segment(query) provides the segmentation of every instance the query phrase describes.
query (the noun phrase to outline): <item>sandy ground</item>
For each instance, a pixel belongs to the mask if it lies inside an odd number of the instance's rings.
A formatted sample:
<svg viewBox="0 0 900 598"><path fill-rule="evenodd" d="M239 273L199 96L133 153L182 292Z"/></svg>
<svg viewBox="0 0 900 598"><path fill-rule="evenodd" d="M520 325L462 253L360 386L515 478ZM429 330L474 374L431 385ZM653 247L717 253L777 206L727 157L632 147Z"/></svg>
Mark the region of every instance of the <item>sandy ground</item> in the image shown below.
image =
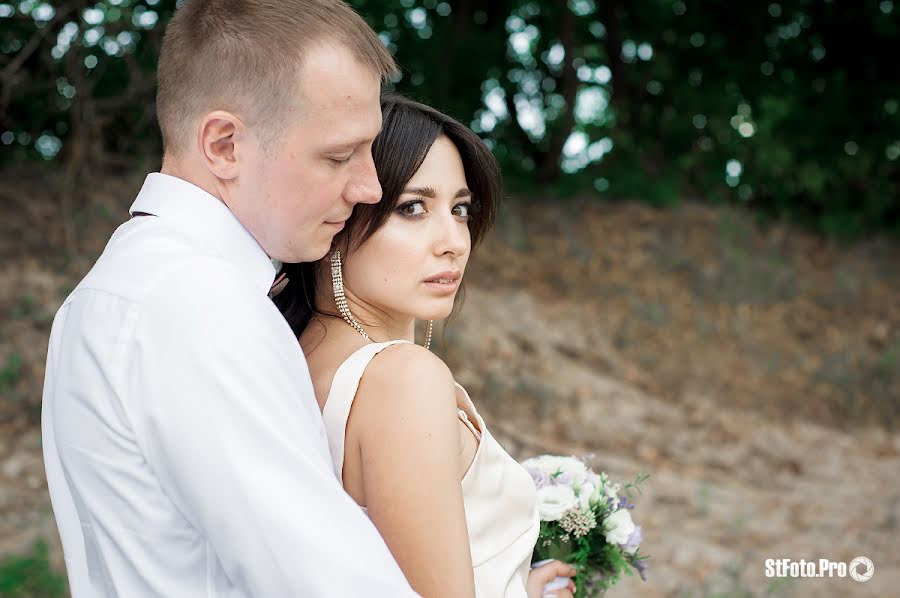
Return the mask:
<svg viewBox="0 0 900 598"><path fill-rule="evenodd" d="M623 381L600 374L591 366L590 328L567 320L574 306L541 304L524 294L512 296L474 289L469 295L465 313L480 315L459 320L453 362L497 437L520 458L540 453L595 455L593 465L627 481L644 471L650 474L633 515L644 530L644 551L652 556L649 582L628 578L610 595L633 596L892 596L900 583L898 523L900 512L900 437L875 428L857 430L852 434L800 421L773 421L701 395L678 406L656 398ZM860 555L873 559L877 572L866 584L848 578L780 580L765 577L766 558L821 559L847 562ZM517 321L530 321L527 338L545 340L525 355L516 347ZM555 345L577 349L579 360L561 355ZM466 365L492 363L488 371Z"/></svg>

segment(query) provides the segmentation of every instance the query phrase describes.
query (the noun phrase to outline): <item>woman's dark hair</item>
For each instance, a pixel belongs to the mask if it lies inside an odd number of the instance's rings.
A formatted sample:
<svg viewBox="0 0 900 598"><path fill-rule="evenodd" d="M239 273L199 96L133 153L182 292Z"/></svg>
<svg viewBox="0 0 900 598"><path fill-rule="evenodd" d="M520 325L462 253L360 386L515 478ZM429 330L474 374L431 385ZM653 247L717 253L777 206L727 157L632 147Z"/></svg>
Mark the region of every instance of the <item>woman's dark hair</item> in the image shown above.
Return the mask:
<svg viewBox="0 0 900 598"><path fill-rule="evenodd" d="M382 188L382 200L374 204L357 204L344 229L334 239L332 248L341 250L344 255L362 245L386 222L395 209L397 201L406 185L420 167L436 139L443 134L453 143L461 157L468 186L472 194L472 208L468 225L474 249L493 225L502 192L500 168L495 158L482 140L468 128L438 110L396 94L389 94L382 97L382 130L374 141L372 151L379 181ZM315 311L317 268L330 264L327 257L319 262L284 264L282 269L289 281L286 287L274 297L273 301L298 337L306 327Z"/></svg>

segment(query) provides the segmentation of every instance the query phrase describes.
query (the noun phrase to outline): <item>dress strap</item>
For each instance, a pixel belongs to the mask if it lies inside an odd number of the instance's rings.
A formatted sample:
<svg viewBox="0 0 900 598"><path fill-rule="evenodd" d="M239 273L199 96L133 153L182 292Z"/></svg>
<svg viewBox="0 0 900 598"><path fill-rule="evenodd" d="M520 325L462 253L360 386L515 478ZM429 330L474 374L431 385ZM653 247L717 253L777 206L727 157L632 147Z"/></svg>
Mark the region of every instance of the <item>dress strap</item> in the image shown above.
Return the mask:
<svg viewBox="0 0 900 598"><path fill-rule="evenodd" d="M458 407L460 417L467 425L471 429L473 425L478 427L475 433L480 442L485 426L485 422L478 412L467 391L462 385L454 381L455 386L462 394L464 410L462 407Z"/></svg>
<svg viewBox="0 0 900 598"><path fill-rule="evenodd" d="M373 343L365 345L349 356L337 369L322 413L330 451L335 472L339 480L343 483L342 473L344 458L346 427L353 402L362 376L371 359L381 351L391 345L411 342L403 339L379 343Z"/></svg>
<svg viewBox="0 0 900 598"><path fill-rule="evenodd" d="M459 418L467 427L478 441L482 440L481 439L481 432L474 426L469 417L467 412L463 408L458 408L458 412Z"/></svg>

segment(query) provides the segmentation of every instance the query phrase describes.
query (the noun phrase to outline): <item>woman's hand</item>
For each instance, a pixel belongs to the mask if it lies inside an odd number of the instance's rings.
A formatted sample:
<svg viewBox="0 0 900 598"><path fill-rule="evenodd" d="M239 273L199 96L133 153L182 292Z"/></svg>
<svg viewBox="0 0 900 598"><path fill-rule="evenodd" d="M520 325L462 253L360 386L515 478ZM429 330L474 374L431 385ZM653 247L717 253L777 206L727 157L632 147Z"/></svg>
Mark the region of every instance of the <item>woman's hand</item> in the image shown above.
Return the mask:
<svg viewBox="0 0 900 598"><path fill-rule="evenodd" d="M528 598L541 598L545 596L554 596L557 598L573 598L575 591L575 587L574 582L570 581L568 587L550 591L546 594L543 593L543 589L546 584L552 581L557 577L573 577L576 573L576 569L570 565L557 560L551 562L530 571L526 585L526 591Z"/></svg>

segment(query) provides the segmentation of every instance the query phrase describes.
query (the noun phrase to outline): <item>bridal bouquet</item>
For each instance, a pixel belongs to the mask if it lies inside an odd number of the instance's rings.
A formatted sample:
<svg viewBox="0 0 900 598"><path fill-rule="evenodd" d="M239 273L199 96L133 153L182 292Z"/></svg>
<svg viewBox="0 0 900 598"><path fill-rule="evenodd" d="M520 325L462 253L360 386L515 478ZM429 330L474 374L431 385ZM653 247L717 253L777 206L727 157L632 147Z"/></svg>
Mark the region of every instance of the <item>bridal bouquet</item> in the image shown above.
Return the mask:
<svg viewBox="0 0 900 598"><path fill-rule="evenodd" d="M522 465L530 473L536 484L541 528L534 554L535 567L552 559L558 559L575 566L578 572L576 580L576 596L601 595L619 580L623 572L632 576L635 569L645 581L646 557L638 554L642 538L641 527L634 524L630 512L635 506L629 501L631 488L640 489L640 484L649 476L641 475L632 483L624 484L611 482L605 472L596 473L587 467L583 461L574 457L544 455L523 461ZM558 578L559 585L553 582L544 588L548 591L568 583L568 578Z"/></svg>

